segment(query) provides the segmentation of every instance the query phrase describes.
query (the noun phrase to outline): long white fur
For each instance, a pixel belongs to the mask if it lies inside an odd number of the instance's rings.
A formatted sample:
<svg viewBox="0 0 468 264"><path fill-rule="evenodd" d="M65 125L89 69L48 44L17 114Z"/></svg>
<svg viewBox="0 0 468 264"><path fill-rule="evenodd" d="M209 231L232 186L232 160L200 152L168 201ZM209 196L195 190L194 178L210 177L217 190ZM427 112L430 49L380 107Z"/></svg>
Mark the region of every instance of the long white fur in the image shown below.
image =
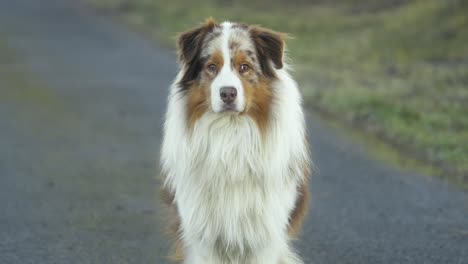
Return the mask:
<svg viewBox="0 0 468 264"><path fill-rule="evenodd" d="M181 220L181 232L186 254L185 264L297 264L302 262L291 249L287 232L288 220L298 194L296 187L305 179L301 161L308 160L307 147L304 141L306 134L304 116L301 105L301 96L295 82L287 72L288 66L276 71L278 79L272 86L274 96L271 115L265 137L263 139L256 124L248 115L222 114L209 111L196 122L192 132L188 131L186 114L187 108L186 97L180 92L177 84L181 77L185 66L182 64L182 69L171 88L167 109L162 150L162 167L166 176L165 184L175 195L175 200ZM223 38L229 37L230 27L223 23Z"/></svg>

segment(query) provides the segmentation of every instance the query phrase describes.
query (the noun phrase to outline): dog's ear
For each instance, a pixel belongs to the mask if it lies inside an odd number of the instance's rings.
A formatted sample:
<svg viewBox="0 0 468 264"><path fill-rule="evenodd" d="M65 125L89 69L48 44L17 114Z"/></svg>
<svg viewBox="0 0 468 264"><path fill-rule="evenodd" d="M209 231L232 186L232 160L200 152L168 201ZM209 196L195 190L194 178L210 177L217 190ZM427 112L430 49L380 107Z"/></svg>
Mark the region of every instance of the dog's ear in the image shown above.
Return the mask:
<svg viewBox="0 0 468 264"><path fill-rule="evenodd" d="M210 18L205 21L205 23L198 27L188 31L180 34L177 39L178 53L179 61L185 63L189 64L195 60L199 54L202 46L204 37L208 32L212 31L215 26L216 26L216 22L211 18Z"/></svg>
<svg viewBox="0 0 468 264"><path fill-rule="evenodd" d="M254 42L261 66L262 70L266 76L271 77L275 77L274 70L270 65L270 60L276 69L281 69L283 65L284 42L285 34L277 32L267 29L255 26L250 29L250 32L252 39Z"/></svg>
<svg viewBox="0 0 468 264"><path fill-rule="evenodd" d="M183 75L179 82L182 91L187 90L193 80L195 80L203 66L201 61L199 58L205 37L208 33L212 32L214 28L217 24L212 18L208 18L205 23L198 27L181 34L179 36L177 40L178 52L179 63L186 65Z"/></svg>

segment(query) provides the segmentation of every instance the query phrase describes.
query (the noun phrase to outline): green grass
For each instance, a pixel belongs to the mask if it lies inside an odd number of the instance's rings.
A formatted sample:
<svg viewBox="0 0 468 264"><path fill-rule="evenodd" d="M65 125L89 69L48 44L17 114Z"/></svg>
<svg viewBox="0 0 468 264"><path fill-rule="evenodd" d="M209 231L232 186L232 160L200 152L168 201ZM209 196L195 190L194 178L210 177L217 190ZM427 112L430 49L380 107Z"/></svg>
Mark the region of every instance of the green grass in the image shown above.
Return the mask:
<svg viewBox="0 0 468 264"><path fill-rule="evenodd" d="M0 36L0 84L1 86L0 101L19 102L29 105L41 106L43 108L49 108L57 105L58 101L53 93L45 89L42 89L32 84L30 78L25 78L24 69L22 69L22 62L17 58L12 50L8 47L5 39Z"/></svg>
<svg viewBox="0 0 468 264"><path fill-rule="evenodd" d="M288 41L289 52L296 69L296 75L300 81L308 107L370 133L397 148L402 154L434 167L445 177L460 183L468 183L468 1L456 0L395 0L391 1L361 0L307 1L303 0L279 1L248 1L208 0L188 2L179 0L166 1L156 0L88 0L99 8L118 12L131 24L172 45L175 34L194 26L210 16L218 20L231 20L264 25L290 34L293 38Z"/></svg>

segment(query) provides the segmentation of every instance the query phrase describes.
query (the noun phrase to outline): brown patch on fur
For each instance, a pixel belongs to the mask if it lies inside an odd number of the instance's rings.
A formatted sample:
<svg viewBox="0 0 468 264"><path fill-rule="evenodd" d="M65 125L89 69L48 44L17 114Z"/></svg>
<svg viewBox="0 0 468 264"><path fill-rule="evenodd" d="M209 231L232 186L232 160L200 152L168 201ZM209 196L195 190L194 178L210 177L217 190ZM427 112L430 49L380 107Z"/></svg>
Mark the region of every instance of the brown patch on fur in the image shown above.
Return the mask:
<svg viewBox="0 0 468 264"><path fill-rule="evenodd" d="M262 135L265 136L267 130L273 96L269 81L261 76L258 76L254 69L250 68L247 72L239 74L245 93L245 108L244 112L252 118L256 123ZM245 63L250 64L246 52L239 51L233 55L233 67L238 71L241 64Z"/></svg>
<svg viewBox="0 0 468 264"><path fill-rule="evenodd" d="M271 107L273 96L270 88L269 83L263 80L257 83L253 82L253 84L249 81L242 79L242 83L244 88L245 94L246 104L246 108L245 112L256 122L261 134L265 136L268 127L268 123L270 116Z"/></svg>
<svg viewBox="0 0 468 264"><path fill-rule="evenodd" d="M221 51L215 51L207 60L206 65L213 64L218 66L217 72L210 72L202 69L201 77L198 83L192 82L187 90L187 121L189 129L192 129L197 121L202 117L204 113L208 111L210 103L210 95L209 88L212 81L220 70L223 64L223 57ZM207 67L204 64L203 67Z"/></svg>
<svg viewBox="0 0 468 264"><path fill-rule="evenodd" d="M290 215L289 220L288 233L290 237L297 237L300 231L308 210L310 196L309 187L309 179L311 172L311 167L310 160L305 160L301 161L301 165L304 175L303 181L297 187L298 195L295 202L295 206ZM308 137L305 137L304 143L307 147L308 152L307 157L311 156L310 155L309 150L310 145Z"/></svg>
<svg viewBox="0 0 468 264"><path fill-rule="evenodd" d="M207 101L209 98L209 94L206 88L198 85L192 85L187 92L187 122L189 129L192 129L197 121L198 121L209 108L209 102Z"/></svg>
<svg viewBox="0 0 468 264"><path fill-rule="evenodd" d="M168 221L169 225L165 231L166 235L170 237L174 244L171 247L171 253L167 256L173 261L182 262L185 258L183 241L180 238L180 224L181 226L180 218L178 214L178 210L174 198L174 194L166 188L161 188L161 198L166 206L168 219L165 221Z"/></svg>
<svg viewBox="0 0 468 264"><path fill-rule="evenodd" d="M295 209L291 212L289 220L288 234L292 237L296 237L299 233L301 229L304 220L307 213L310 195L308 185L308 181L306 178L301 185L297 187L298 195L295 204Z"/></svg>
<svg viewBox="0 0 468 264"><path fill-rule="evenodd" d="M275 70L271 68L270 61L273 62L275 68L280 70L283 66L284 38L285 34L276 32L271 30L255 26L250 27L250 33L253 41L254 41L261 68L266 77L271 78L275 78L276 76L274 71Z"/></svg>
<svg viewBox="0 0 468 264"><path fill-rule="evenodd" d="M222 66L223 66L224 61L223 57L222 52L218 50L213 53L209 59L207 64L208 64L212 63L217 65L218 67L218 72L220 71Z"/></svg>

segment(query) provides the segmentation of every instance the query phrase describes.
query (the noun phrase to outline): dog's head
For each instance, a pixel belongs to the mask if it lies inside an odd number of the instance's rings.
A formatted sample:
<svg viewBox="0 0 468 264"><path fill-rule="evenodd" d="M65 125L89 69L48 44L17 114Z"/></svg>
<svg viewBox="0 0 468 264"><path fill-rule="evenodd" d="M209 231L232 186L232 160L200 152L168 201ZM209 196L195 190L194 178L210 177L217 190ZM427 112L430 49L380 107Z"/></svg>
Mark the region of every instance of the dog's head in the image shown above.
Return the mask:
<svg viewBox="0 0 468 264"><path fill-rule="evenodd" d="M219 24L209 18L203 25L182 34L178 37L178 53L183 72L179 84L181 91L188 94L188 107L197 118L207 111L223 114L257 114L268 109L272 99L272 92L269 84L277 78L276 71L283 67L284 38L282 34L261 27L235 23L226 22Z"/></svg>

